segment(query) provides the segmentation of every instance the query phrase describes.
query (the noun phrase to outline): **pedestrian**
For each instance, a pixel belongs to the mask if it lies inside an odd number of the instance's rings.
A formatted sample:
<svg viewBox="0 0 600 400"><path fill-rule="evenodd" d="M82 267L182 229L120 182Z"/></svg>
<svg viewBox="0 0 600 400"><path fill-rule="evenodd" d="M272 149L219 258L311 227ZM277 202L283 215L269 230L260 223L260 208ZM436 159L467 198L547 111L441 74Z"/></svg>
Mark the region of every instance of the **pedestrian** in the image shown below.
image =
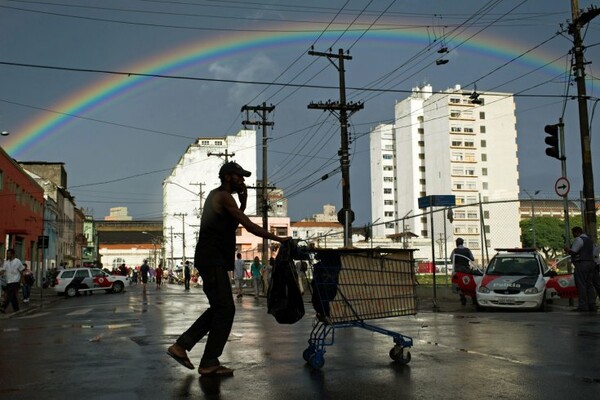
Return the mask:
<svg viewBox="0 0 600 400"><path fill-rule="evenodd" d="M156 269L156 288L159 289L161 288L163 275L163 271L162 267L163 265L162 261L161 261Z"/></svg>
<svg viewBox="0 0 600 400"><path fill-rule="evenodd" d="M565 252L571 255L571 259L575 267L574 274L575 285L578 293L578 307L572 311L583 312L598 311L595 302L596 295L593 284L595 276L594 247L592 239L586 235L581 227L577 226L571 229L574 239L570 248L566 246L564 248Z"/></svg>
<svg viewBox="0 0 600 400"><path fill-rule="evenodd" d="M132 274L130 284L135 285L137 285L138 277L138 272L136 268L133 268L132 270Z"/></svg>
<svg viewBox="0 0 600 400"><path fill-rule="evenodd" d="M233 270L236 247L236 232L240 224L249 232L260 237L280 242L289 240L273 234L254 223L244 213L248 195L244 177L249 177L250 173L234 162L227 162L220 168L219 175L221 185L209 193L204 204L199 236L195 251L194 264L203 280L203 290L209 302L209 308L168 348L167 353L178 362L189 369L195 368L186 354L208 333L208 336L198 370L201 376L233 376L233 370L220 364L219 359L230 334L235 313L235 304L228 272ZM240 203L239 208L232 194L236 192Z"/></svg>
<svg viewBox="0 0 600 400"><path fill-rule="evenodd" d="M262 287L262 271L263 267L258 256L256 256L253 261L251 265L251 273L253 281L253 285L255 293L255 298L258 299L259 297L260 290Z"/></svg>
<svg viewBox="0 0 600 400"><path fill-rule="evenodd" d="M464 242L463 238L458 237L455 242L457 247L451 252L450 259L452 260L454 273L460 272L463 273L472 273L470 262L474 261L474 257L470 249L464 246ZM461 305L466 305L467 302L465 294L459 290L460 299ZM476 305L476 301L475 297L472 297L472 303Z"/></svg>
<svg viewBox="0 0 600 400"><path fill-rule="evenodd" d="M143 260L143 262L140 268L141 279L142 283L143 292L146 292L146 287L149 277L150 266L147 264L147 260Z"/></svg>
<svg viewBox="0 0 600 400"><path fill-rule="evenodd" d="M244 268L245 264L243 259L241 253L237 253L235 262L234 267L234 279L235 281L237 298L243 298L242 287L244 275Z"/></svg>
<svg viewBox="0 0 600 400"><path fill-rule="evenodd" d="M23 300L24 303L29 303L30 299L31 292L31 288L34 284L35 280L33 273L28 267L26 263L23 263L22 280L21 280Z"/></svg>
<svg viewBox="0 0 600 400"><path fill-rule="evenodd" d="M0 291L1 295L0 300L0 308L6 307L5 306L7 301L7 284L6 277L4 273L0 273ZM4 258L0 258L0 267L2 267L4 262Z"/></svg>
<svg viewBox="0 0 600 400"><path fill-rule="evenodd" d="M189 292L190 288L191 272L189 264L190 264L189 261L185 261L184 266L184 290Z"/></svg>
<svg viewBox="0 0 600 400"><path fill-rule="evenodd" d="M14 312L19 311L19 305L17 295L21 280L21 272L23 271L24 267L20 260L15 257L15 249L8 249L6 259L3 264L2 268L0 268L0 274L4 274L6 279L6 301L0 309L0 312L5 313L5 312L9 302L12 306Z"/></svg>

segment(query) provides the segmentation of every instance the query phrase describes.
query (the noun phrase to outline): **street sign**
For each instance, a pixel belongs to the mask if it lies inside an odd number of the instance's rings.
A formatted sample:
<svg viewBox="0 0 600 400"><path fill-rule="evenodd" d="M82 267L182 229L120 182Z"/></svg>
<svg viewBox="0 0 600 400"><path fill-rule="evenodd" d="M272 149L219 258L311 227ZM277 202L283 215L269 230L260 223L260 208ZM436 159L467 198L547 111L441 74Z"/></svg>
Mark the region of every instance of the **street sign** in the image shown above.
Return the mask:
<svg viewBox="0 0 600 400"><path fill-rule="evenodd" d="M430 196L426 196L418 198L418 207L421 209L426 208L432 206L442 206L440 207L449 206L455 206L456 202L455 195L432 195Z"/></svg>
<svg viewBox="0 0 600 400"><path fill-rule="evenodd" d="M570 184L567 178L565 177L562 177L558 178L555 184L555 190L556 194L562 197L566 197L569 192L570 188Z"/></svg>

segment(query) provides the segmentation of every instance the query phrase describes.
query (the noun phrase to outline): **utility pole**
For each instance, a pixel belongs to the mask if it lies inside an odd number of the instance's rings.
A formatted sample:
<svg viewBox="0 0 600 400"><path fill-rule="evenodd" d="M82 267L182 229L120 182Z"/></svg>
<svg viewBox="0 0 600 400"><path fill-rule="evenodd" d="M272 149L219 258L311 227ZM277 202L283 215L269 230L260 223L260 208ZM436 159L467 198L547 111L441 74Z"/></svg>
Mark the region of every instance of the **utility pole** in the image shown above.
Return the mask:
<svg viewBox="0 0 600 400"><path fill-rule="evenodd" d="M172 240L174 239L173 228L172 226L169 227L170 233L170 247L171 261L170 265L171 269L172 270L174 266L173 252L174 254L173 245L174 241Z"/></svg>
<svg viewBox="0 0 600 400"><path fill-rule="evenodd" d="M583 181L583 190L585 206L583 220L584 220L586 232L591 236L593 241L597 242L596 213L591 148L587 106L588 97L586 93L585 76L584 46L581 36L580 29L594 18L600 14L600 9L590 8L586 12L579 13L578 0L571 0L572 17L572 21L568 29L569 34L573 36L573 41L574 45L573 50L575 61L573 68L577 85L580 129L582 161Z"/></svg>
<svg viewBox="0 0 600 400"><path fill-rule="evenodd" d="M187 215L187 213L177 213L173 215L176 216L183 218L182 219L182 264L185 264L186 260L186 251L185 230L185 218Z"/></svg>
<svg viewBox="0 0 600 400"><path fill-rule="evenodd" d="M352 247L352 223L354 220L354 213L351 208L350 181L349 166L350 168L348 129L348 117L359 110L364 108L363 103L346 102L344 60L351 60L352 57L344 53L343 49L339 49L338 54L309 51L309 55L325 57L332 63L339 73L339 92L340 98L339 102L335 102L329 101L309 104L307 109L316 109L327 110L337 116L340 123L341 133L341 147L339 152L341 165L343 206L338 215L338 221L344 225L344 247ZM331 60L337 58L337 64Z"/></svg>
<svg viewBox="0 0 600 400"><path fill-rule="evenodd" d="M260 106L252 106L244 105L241 110L242 112L246 111L246 119L241 123L245 126L248 125L253 125L262 126L262 188L261 195L262 199L261 203L262 223L264 229L268 231L268 211L269 207L268 202L267 185L268 187L267 168L267 127L275 125L272 121L267 121L267 113L270 113L274 110L275 106L268 106L264 103ZM262 243L262 261L263 265L267 265L268 259L268 243L267 239L263 238ZM260 115L260 121L250 120L249 115L251 110Z"/></svg>
<svg viewBox="0 0 600 400"><path fill-rule="evenodd" d="M200 182L198 183L190 183L190 185L194 185L199 187L198 191L199 201L198 218L202 218L201 217L203 210L203 199L204 191L203 193L202 188L205 184Z"/></svg>
<svg viewBox="0 0 600 400"><path fill-rule="evenodd" d="M225 157L225 162L227 162L229 161L229 157L231 157L235 156L235 153L229 153L227 148L226 150L225 148L225 152L216 153L210 152L207 153L208 156L212 156Z"/></svg>

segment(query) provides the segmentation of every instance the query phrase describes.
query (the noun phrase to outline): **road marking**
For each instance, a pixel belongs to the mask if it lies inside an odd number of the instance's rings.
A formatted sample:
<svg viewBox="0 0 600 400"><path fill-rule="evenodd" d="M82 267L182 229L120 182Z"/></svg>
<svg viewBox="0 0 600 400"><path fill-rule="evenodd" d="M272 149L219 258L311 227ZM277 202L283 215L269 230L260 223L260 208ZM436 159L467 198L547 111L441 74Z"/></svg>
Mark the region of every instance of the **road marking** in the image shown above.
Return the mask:
<svg viewBox="0 0 600 400"><path fill-rule="evenodd" d="M31 319L50 314L49 312L45 312L41 313L38 313L26 316L20 317L17 319Z"/></svg>
<svg viewBox="0 0 600 400"><path fill-rule="evenodd" d="M67 314L69 316L79 315L83 315L88 313L93 310L91 309L93 308L86 308L82 309L79 309Z"/></svg>
<svg viewBox="0 0 600 400"><path fill-rule="evenodd" d="M120 307L116 307L114 312L117 313L128 313L133 311L127 306L118 306Z"/></svg>

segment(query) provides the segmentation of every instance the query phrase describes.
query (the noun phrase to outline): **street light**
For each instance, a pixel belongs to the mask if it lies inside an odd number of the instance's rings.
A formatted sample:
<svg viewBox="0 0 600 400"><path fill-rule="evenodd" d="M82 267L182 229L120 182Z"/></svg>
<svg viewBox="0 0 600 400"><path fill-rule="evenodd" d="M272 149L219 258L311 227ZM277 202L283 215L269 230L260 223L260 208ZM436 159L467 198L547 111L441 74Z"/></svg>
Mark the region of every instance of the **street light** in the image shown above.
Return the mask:
<svg viewBox="0 0 600 400"><path fill-rule="evenodd" d="M535 190L533 196L526 190L523 191L527 194L530 199L531 208L532 222L532 226L533 246L535 248L537 248L536 241L535 217L534 196L535 196L540 193L540 190Z"/></svg>

